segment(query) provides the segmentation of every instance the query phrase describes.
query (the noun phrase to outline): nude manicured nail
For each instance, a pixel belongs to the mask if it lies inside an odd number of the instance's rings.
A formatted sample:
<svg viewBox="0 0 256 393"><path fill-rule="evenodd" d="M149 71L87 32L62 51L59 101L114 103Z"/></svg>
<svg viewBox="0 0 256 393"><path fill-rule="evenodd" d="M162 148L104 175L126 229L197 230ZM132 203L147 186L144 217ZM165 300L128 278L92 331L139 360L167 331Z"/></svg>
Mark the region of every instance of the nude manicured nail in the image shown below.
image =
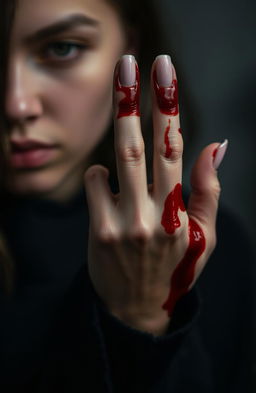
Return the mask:
<svg viewBox="0 0 256 393"><path fill-rule="evenodd" d="M220 144L218 148L214 150L213 155L213 167L217 170L219 167L225 155L228 145L228 141L227 139L221 144Z"/></svg>
<svg viewBox="0 0 256 393"><path fill-rule="evenodd" d="M169 55L161 55L156 57L156 70L157 82L160 87L170 87L172 83L173 79L172 63Z"/></svg>
<svg viewBox="0 0 256 393"><path fill-rule="evenodd" d="M130 55L123 55L120 61L119 78L120 84L127 87L134 86L136 83L136 61L134 56Z"/></svg>

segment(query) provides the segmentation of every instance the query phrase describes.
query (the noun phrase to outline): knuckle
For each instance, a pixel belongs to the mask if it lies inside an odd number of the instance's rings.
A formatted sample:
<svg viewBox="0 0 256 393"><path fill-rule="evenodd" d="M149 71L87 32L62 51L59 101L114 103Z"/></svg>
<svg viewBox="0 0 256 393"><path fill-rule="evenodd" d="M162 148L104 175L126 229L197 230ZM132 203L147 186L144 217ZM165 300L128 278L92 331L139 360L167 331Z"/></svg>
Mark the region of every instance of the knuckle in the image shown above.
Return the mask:
<svg viewBox="0 0 256 393"><path fill-rule="evenodd" d="M184 225L179 226L181 227L176 228L174 232L171 235L172 240L173 242L177 242L181 240L181 239L185 239L186 237L187 227Z"/></svg>
<svg viewBox="0 0 256 393"><path fill-rule="evenodd" d="M120 237L119 233L113 228L112 228L108 225L101 225L100 229L98 230L97 235L98 240L101 244L106 245L114 244L118 242Z"/></svg>
<svg viewBox="0 0 256 393"><path fill-rule="evenodd" d="M162 144L162 145L160 148L160 155L163 160L169 162L174 163L178 162L182 159L183 151L183 144L181 143L175 142L177 143L172 143L169 150L168 151L166 145Z"/></svg>
<svg viewBox="0 0 256 393"><path fill-rule="evenodd" d="M185 237L185 229L182 224L181 226L177 228L172 232L167 231L165 227L163 225L156 233L156 237L158 240L158 242L162 242L162 243L167 241L173 243L173 244L180 240L181 238Z"/></svg>
<svg viewBox="0 0 256 393"><path fill-rule="evenodd" d="M221 186L219 182L218 181L214 182L214 183L212 187L212 191L216 199L218 200L219 197L221 192Z"/></svg>
<svg viewBox="0 0 256 393"><path fill-rule="evenodd" d="M132 163L134 162L138 163L138 162L142 161L142 160L144 156L145 146L144 148L144 143L141 142L141 143L128 146L124 147L119 147L117 150L117 154L121 161L128 163Z"/></svg>
<svg viewBox="0 0 256 393"><path fill-rule="evenodd" d="M221 192L221 186L217 179L216 181L215 181L212 183L207 182L203 183L200 184L200 187L197 187L193 184L191 185L193 193L197 195L199 197L204 197L205 195L214 198L214 200L218 200Z"/></svg>
<svg viewBox="0 0 256 393"><path fill-rule="evenodd" d="M129 231L128 235L129 239L142 244L146 244L151 240L153 233L152 235L152 231L144 222L140 221L132 226L132 227Z"/></svg>

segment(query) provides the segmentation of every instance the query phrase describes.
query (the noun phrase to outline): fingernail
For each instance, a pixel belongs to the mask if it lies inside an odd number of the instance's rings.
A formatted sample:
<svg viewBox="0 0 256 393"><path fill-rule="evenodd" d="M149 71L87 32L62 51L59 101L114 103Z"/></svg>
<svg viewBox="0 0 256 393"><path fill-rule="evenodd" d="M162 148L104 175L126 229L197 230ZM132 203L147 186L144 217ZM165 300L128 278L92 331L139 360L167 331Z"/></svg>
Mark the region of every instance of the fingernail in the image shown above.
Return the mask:
<svg viewBox="0 0 256 393"><path fill-rule="evenodd" d="M161 55L156 57L156 70L157 82L160 87L170 87L172 83L173 79L172 63L169 55Z"/></svg>
<svg viewBox="0 0 256 393"><path fill-rule="evenodd" d="M166 115L175 116L179 114L178 95L178 88L176 76L172 64L171 57L168 55L161 55L156 57L154 65L153 78L154 87L156 95L158 106L161 112Z"/></svg>
<svg viewBox="0 0 256 393"><path fill-rule="evenodd" d="M136 61L134 56L130 55L123 55L120 61L119 75L119 79L120 83L122 86L129 87L134 86L136 83Z"/></svg>
<svg viewBox="0 0 256 393"><path fill-rule="evenodd" d="M213 153L213 165L214 169L218 169L225 155L228 145L228 141L226 138L225 141L216 148Z"/></svg>

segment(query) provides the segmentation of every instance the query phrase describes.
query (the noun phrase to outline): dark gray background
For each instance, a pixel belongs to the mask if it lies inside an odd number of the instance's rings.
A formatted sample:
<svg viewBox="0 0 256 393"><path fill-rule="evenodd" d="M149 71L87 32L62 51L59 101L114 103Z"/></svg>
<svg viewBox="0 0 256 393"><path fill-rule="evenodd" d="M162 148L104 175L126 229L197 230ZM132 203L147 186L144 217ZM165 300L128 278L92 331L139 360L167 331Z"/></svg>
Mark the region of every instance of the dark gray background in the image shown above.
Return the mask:
<svg viewBox="0 0 256 393"><path fill-rule="evenodd" d="M253 243L256 236L256 227L255 223L256 213L255 201L256 197L255 177L256 159L256 129L255 125L256 111L256 0L162 0L158 3L162 10L163 23L169 40L171 50L170 54L177 69L179 82L183 133L185 137L192 132L193 138L192 150L185 146L189 154L186 158L183 183L189 184L190 170L195 158L204 146L212 142L222 142L226 137L229 141L229 147L224 160L219 169L219 176L222 188L221 202L235 212L245 226Z"/></svg>

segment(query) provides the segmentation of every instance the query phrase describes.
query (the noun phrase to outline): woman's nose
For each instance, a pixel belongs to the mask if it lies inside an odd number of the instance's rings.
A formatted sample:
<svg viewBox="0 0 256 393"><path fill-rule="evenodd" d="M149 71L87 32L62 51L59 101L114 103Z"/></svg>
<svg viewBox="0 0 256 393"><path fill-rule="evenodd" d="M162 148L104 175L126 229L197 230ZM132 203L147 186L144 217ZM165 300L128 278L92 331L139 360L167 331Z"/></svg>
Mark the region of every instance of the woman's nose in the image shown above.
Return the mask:
<svg viewBox="0 0 256 393"><path fill-rule="evenodd" d="M6 88L5 109L5 113L7 118L11 123L16 122L23 122L29 120L34 119L38 117L42 114L42 104L40 98L40 93L36 82L36 78L33 74L33 70L29 69L20 63L17 63L10 66L8 70L8 79Z"/></svg>

